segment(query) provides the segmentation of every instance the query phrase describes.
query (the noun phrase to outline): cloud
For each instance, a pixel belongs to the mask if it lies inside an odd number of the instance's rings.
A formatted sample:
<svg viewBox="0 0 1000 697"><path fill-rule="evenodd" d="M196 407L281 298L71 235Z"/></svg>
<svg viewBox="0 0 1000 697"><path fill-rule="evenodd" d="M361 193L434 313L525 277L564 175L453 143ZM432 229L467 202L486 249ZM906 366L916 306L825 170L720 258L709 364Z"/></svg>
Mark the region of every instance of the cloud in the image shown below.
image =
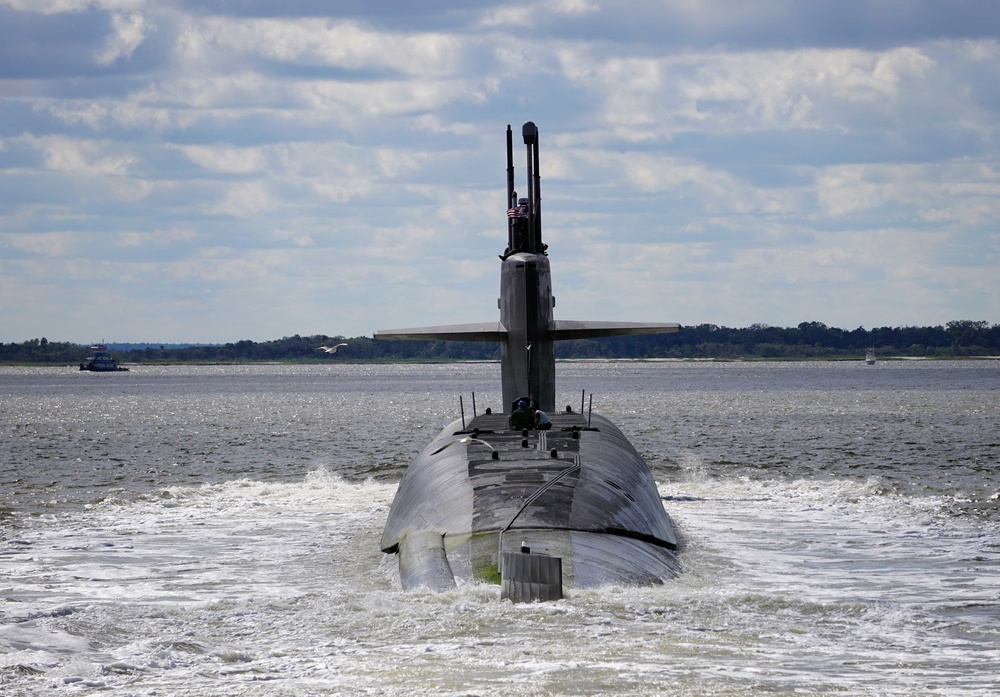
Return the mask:
<svg viewBox="0 0 1000 697"><path fill-rule="evenodd" d="M67 255L70 248L70 241L67 235L60 233L38 233L30 235L0 234L0 246L16 252L26 253L32 256L51 257L62 257Z"/></svg>
<svg viewBox="0 0 1000 697"><path fill-rule="evenodd" d="M111 141L78 140L57 136L48 136L40 138L27 136L22 139L42 153L45 168L59 172L92 176L122 176L128 174L130 168L137 159L118 144Z"/></svg>
<svg viewBox="0 0 1000 697"><path fill-rule="evenodd" d="M612 57L581 47L560 49L556 54L566 78L592 93L601 105L602 119L614 129L610 133L619 138L634 141L669 138L682 131L726 131L847 128L859 117L877 118L896 106L907 81L917 80L935 66L932 60L920 50L908 47L875 53L851 49L694 54L657 57Z"/></svg>
<svg viewBox="0 0 1000 697"><path fill-rule="evenodd" d="M193 162L203 168L212 172L238 174L260 173L267 168L267 158L262 148L238 148L225 144L220 145L183 145L178 148Z"/></svg>
<svg viewBox="0 0 1000 697"><path fill-rule="evenodd" d="M140 7L146 4L146 0L1 0L0 5L6 5L21 12L38 13L44 15L50 15L68 13L78 13L95 8L107 10L122 10Z"/></svg>
<svg viewBox="0 0 1000 697"><path fill-rule="evenodd" d="M108 65L121 58L128 59L154 28L144 16L138 13L131 13L127 15L115 13L111 17L113 33L107 40L103 49L98 55L96 59L100 65Z"/></svg>
<svg viewBox="0 0 1000 697"><path fill-rule="evenodd" d="M114 334L141 340L233 340L317 332L355 334L383 326L486 320L495 315L497 258L506 243L504 126L514 124L516 187L525 186L519 124L533 119L542 131L542 205L561 317L789 325L810 319L848 326L943 322L958 317L1000 317L996 283L1000 105L1000 11L982 3L913 1L904 17L894 3L820 0L811 3L631 0L613 6L580 0L472 4L261 2L0 0L0 286L5 294L4 340L23 340L43 315L92 339L62 299L96 287L130 300Z"/></svg>
<svg viewBox="0 0 1000 697"><path fill-rule="evenodd" d="M293 19L241 19L214 17L188 23L178 44L179 52L188 61L229 62L240 58L257 58L284 64L337 68L353 72L388 72L429 76L454 74L459 71L462 56L461 41L440 32L427 32L415 34L390 33L370 29L354 22L315 18Z"/></svg>
<svg viewBox="0 0 1000 697"><path fill-rule="evenodd" d="M501 4L485 10L479 21L480 27L488 29L503 28L521 30L544 26L550 26L552 22L569 17L584 17L601 12L598 3L587 0L547 0L542 2L515 4Z"/></svg>

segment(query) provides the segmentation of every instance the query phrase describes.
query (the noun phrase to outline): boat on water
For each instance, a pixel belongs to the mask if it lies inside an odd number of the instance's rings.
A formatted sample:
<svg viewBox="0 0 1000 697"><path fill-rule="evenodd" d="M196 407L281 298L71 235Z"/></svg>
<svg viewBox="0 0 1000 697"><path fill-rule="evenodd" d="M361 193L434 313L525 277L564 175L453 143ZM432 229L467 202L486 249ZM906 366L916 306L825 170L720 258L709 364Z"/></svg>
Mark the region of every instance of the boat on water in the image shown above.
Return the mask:
<svg viewBox="0 0 1000 697"><path fill-rule="evenodd" d="M876 360L874 347L870 347L866 349L865 359L866 365L876 365Z"/></svg>
<svg viewBox="0 0 1000 697"><path fill-rule="evenodd" d="M128 371L128 368L120 366L115 359L110 356L106 344L102 342L91 346L90 349L92 353L85 363L80 364L80 371L103 372L113 372Z"/></svg>
<svg viewBox="0 0 1000 697"><path fill-rule="evenodd" d="M608 584L655 585L679 574L679 535L663 504L649 465L608 417L592 413L593 394L585 404L585 389L578 404L556 409L554 343L559 340L679 331L679 324L555 320L548 251L542 239L537 127L530 121L521 128L527 151L527 197L519 199L515 191L511 127L507 128L508 245L501 255L499 321L376 331L375 339L486 341L500 343L502 406L477 414L473 395L471 420L463 415L444 428L413 460L403 476L390 509L380 545L384 552L397 555L402 587L447 590L462 582L499 583L502 597L516 602L562 598L563 586L581 588Z"/></svg>

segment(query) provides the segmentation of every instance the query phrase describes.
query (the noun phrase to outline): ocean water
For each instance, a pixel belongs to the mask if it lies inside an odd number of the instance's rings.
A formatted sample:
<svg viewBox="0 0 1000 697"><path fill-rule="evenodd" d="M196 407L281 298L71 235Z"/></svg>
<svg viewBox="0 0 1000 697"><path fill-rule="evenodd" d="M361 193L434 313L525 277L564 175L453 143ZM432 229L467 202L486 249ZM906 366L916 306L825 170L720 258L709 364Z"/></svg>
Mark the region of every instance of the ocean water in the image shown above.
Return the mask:
<svg viewBox="0 0 1000 697"><path fill-rule="evenodd" d="M4 695L598 695L791 695L994 695L1000 689L1000 361L884 362L868 367L859 361L783 363L569 362L557 366L560 404L593 399L593 409L614 419L651 465L666 506L685 539L682 577L655 588L608 587L570 593L560 602L517 606L500 600L498 586L471 584L443 594L400 590L394 559L378 551L379 538L396 485L414 453L463 409L500 408L498 364L138 367L127 373L100 375L64 368L0 368L0 692Z"/></svg>

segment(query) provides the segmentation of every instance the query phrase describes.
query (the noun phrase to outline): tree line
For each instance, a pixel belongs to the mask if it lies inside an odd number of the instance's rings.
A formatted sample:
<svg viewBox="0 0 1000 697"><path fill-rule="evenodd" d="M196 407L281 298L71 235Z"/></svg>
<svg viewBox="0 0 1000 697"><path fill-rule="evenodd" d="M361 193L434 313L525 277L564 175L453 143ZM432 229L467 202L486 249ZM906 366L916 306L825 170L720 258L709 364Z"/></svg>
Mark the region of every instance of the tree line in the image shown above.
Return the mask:
<svg viewBox="0 0 1000 697"><path fill-rule="evenodd" d="M556 358L795 359L855 359L863 356L866 348L874 347L879 358L906 357L950 358L1000 355L1000 325L984 321L958 320L934 327L887 327L847 330L831 327L819 322L801 322L797 327L785 328L756 324L741 329L708 324L686 327L674 334L630 336L560 342L556 343ZM108 346L112 356L122 362L142 364L190 362L217 363L274 361L298 362L500 360L498 344L439 341L377 341L369 337L296 336L261 342L245 340L232 343L205 345L144 345ZM40 339L0 345L0 364L78 364L91 353L86 345ZM319 350L319 346L331 346L338 343L348 343L333 355Z"/></svg>

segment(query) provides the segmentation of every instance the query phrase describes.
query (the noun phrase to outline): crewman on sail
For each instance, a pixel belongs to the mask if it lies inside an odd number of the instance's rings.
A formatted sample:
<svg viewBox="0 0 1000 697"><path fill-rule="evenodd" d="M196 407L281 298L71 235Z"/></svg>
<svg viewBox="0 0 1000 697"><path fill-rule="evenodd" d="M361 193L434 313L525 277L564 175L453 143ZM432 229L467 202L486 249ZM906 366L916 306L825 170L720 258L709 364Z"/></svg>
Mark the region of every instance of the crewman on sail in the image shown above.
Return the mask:
<svg viewBox="0 0 1000 697"><path fill-rule="evenodd" d="M528 247L528 237L529 207L527 198L520 198L516 207L508 210L508 217L513 219L513 243L512 252L526 251Z"/></svg>

